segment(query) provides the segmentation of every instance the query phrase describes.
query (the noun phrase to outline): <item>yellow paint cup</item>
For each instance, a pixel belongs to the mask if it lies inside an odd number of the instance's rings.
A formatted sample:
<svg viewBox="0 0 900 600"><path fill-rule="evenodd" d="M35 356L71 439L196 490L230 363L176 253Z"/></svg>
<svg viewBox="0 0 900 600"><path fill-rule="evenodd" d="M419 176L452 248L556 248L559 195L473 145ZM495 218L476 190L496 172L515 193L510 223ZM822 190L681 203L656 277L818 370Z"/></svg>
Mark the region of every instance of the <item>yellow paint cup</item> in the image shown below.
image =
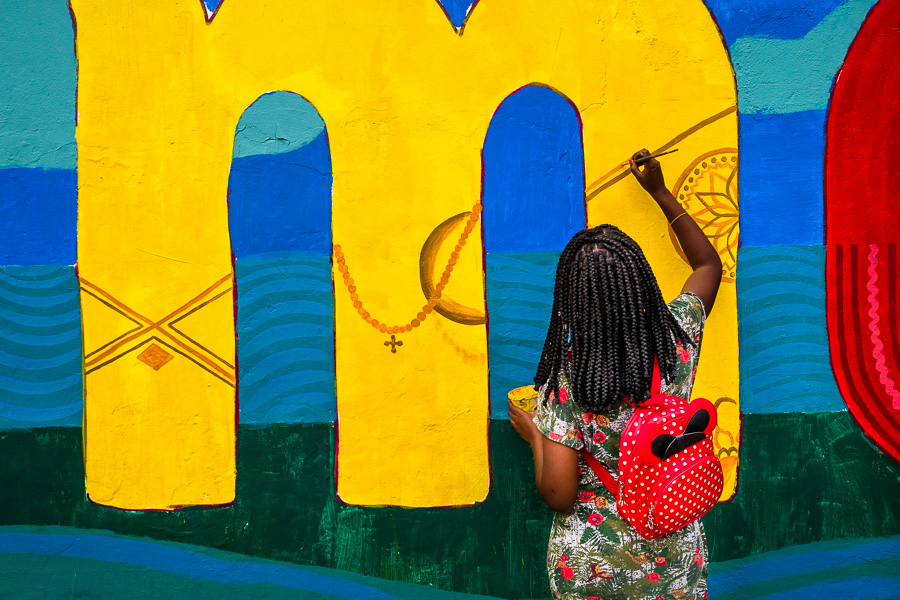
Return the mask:
<svg viewBox="0 0 900 600"><path fill-rule="evenodd" d="M521 386L508 392L508 397L512 403L521 409L527 412L534 412L536 409L536 402L538 395L538 393L532 385Z"/></svg>

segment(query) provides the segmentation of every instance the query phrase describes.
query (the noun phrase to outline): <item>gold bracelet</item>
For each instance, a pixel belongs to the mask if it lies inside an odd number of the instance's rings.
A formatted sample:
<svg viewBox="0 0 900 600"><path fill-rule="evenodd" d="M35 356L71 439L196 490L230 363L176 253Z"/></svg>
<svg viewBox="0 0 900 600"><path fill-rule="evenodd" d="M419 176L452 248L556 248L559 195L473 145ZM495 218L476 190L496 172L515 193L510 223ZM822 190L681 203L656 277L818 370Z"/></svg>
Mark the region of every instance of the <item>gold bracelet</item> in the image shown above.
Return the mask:
<svg viewBox="0 0 900 600"><path fill-rule="evenodd" d="M668 223L670 227L681 217L687 215L686 211L684 211L678 215L674 218Z"/></svg>

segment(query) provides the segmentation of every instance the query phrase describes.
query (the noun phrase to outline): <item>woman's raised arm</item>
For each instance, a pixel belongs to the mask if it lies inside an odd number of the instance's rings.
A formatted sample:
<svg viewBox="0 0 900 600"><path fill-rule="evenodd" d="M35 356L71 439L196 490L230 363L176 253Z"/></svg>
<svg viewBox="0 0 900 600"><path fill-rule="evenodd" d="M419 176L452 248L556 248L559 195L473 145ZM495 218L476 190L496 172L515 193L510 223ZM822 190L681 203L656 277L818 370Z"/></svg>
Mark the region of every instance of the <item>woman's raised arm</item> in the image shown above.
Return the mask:
<svg viewBox="0 0 900 600"><path fill-rule="evenodd" d="M692 292L700 298L708 316L712 309L722 277L722 263L715 249L700 228L692 218L680 205L666 186L660 164L654 157L646 161L639 167L634 160L651 155L646 148L634 154L630 162L631 170L638 182L656 201L673 230L686 256L693 271L683 285L682 292Z"/></svg>

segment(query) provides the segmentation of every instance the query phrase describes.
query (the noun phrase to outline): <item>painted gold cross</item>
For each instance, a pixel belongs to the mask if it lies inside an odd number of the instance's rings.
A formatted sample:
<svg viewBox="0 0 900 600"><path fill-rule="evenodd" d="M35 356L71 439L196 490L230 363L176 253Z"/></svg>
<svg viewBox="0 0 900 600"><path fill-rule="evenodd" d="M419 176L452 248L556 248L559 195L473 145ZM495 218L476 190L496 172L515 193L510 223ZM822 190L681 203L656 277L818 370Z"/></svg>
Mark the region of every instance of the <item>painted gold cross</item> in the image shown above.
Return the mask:
<svg viewBox="0 0 900 600"><path fill-rule="evenodd" d="M385 341L384 344L386 346L391 346L391 352L396 354L397 350L396 347L404 345L402 341L396 339L395 335L391 335L390 341Z"/></svg>

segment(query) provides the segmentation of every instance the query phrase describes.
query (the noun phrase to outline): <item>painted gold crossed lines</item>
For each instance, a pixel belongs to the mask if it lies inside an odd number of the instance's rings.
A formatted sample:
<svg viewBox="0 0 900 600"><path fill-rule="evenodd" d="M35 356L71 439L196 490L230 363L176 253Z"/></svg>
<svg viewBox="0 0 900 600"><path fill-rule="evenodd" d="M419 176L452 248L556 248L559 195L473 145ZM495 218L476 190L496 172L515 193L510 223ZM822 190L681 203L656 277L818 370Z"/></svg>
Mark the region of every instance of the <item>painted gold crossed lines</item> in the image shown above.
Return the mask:
<svg viewBox="0 0 900 600"><path fill-rule="evenodd" d="M176 328L178 322L224 295L232 293L232 274L228 274L185 304L161 319L155 321L140 314L92 283L80 278L81 290L134 323L135 327L87 354L85 358L85 375L109 364L141 346L155 341L173 352L185 357L232 387L236 385L235 366Z"/></svg>

